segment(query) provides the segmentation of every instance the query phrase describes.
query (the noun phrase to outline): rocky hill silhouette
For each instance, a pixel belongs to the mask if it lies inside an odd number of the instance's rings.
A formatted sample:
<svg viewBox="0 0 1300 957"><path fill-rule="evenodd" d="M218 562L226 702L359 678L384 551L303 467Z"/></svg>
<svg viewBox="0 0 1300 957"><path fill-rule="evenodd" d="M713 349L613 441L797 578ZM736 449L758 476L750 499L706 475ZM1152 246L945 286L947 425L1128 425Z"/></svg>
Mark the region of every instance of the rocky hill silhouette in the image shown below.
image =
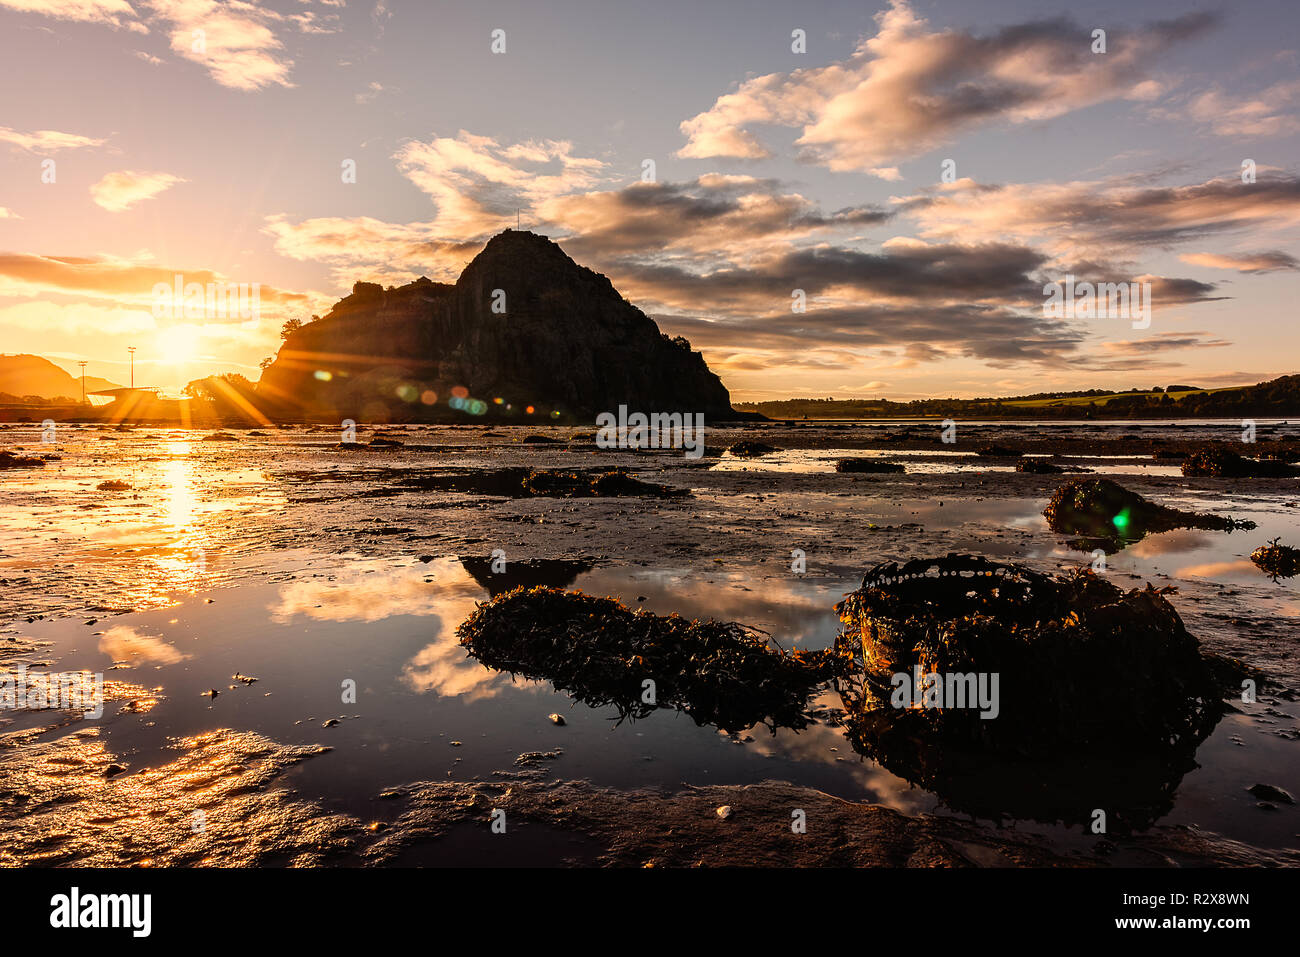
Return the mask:
<svg viewBox="0 0 1300 957"><path fill-rule="evenodd" d="M283 417L298 414L373 421L444 421L469 418L588 422L597 414L626 405L630 411L701 412L709 420L747 418L731 409L728 390L684 339L665 336L651 318L625 300L606 277L574 262L556 243L537 233L508 229L490 239L453 285L422 279L394 289L362 281L326 315L291 334L257 385L258 401Z"/></svg>

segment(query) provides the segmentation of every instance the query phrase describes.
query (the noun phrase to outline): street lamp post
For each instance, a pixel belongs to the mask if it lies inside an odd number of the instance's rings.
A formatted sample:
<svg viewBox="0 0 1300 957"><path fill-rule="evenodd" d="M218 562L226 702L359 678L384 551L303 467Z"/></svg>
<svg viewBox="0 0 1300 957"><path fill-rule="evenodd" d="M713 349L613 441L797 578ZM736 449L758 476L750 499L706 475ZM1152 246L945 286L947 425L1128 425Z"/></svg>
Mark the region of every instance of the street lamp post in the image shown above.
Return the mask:
<svg viewBox="0 0 1300 957"><path fill-rule="evenodd" d="M82 404L86 404L85 383L85 368L88 362L84 361L79 361L81 372Z"/></svg>
<svg viewBox="0 0 1300 957"><path fill-rule="evenodd" d="M134 389L134 381L133 364L134 352L136 351L136 347L128 347L127 350L130 355L131 366L130 381L131 388Z"/></svg>

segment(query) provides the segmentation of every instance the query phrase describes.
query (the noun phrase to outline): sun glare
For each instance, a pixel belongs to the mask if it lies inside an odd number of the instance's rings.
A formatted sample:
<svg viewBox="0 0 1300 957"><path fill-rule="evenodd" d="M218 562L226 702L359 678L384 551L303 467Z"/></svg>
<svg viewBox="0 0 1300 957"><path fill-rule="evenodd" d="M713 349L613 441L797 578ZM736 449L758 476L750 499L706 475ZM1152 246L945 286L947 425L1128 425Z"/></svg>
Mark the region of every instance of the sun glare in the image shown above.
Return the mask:
<svg viewBox="0 0 1300 957"><path fill-rule="evenodd" d="M161 362L171 365L182 365L193 361L197 358L198 336L197 329L192 326L177 326L160 331L156 337L157 358Z"/></svg>

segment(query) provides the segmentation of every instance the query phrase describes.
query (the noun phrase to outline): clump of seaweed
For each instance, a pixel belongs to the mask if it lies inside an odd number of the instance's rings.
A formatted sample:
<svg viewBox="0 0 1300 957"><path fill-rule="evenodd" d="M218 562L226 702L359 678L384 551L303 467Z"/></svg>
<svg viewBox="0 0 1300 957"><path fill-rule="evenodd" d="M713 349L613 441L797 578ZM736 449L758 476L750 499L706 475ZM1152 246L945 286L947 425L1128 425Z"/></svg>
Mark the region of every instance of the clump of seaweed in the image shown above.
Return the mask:
<svg viewBox="0 0 1300 957"><path fill-rule="evenodd" d="M886 734L1003 755L1043 757L1068 749L1091 752L1161 750L1178 743L1199 742L1222 716L1222 690L1215 673L1161 589L1123 590L1086 569L1070 575L1051 576L973 556L951 554L944 558L877 565L866 574L862 586L835 607L846 626L835 645L856 667L839 688L856 734L870 738ZM998 676L995 716L987 719L979 706L953 706L953 679L970 675ZM895 675L939 675L942 706L895 706Z"/></svg>
<svg viewBox="0 0 1300 957"><path fill-rule="evenodd" d="M1184 476L1202 476L1236 478L1243 477L1253 478L1288 477L1300 475L1300 469L1278 460L1260 460L1247 458L1220 446L1208 446L1192 452L1183 462L1182 471Z"/></svg>
<svg viewBox="0 0 1300 957"><path fill-rule="evenodd" d="M689 619L631 610L615 599L544 587L516 589L479 606L458 628L459 643L484 665L534 679L544 679L592 707L615 707L621 720L643 718L663 707L687 713L698 725L712 724L731 734L758 725L802 729L815 721L809 701L817 687L843 673L844 658L832 651L783 651L770 649L768 637L739 623Z"/></svg>
<svg viewBox="0 0 1300 957"><path fill-rule="evenodd" d="M751 458L781 451L781 449L766 443L755 441L747 440L735 443L726 450L734 456L744 458Z"/></svg>
<svg viewBox="0 0 1300 957"><path fill-rule="evenodd" d="M119 480L107 480L98 484L95 488L99 491L107 491L114 492L130 490L132 486L127 482Z"/></svg>
<svg viewBox="0 0 1300 957"><path fill-rule="evenodd" d="M836 461L835 470L840 473L898 474L906 471L902 464L871 458L846 458Z"/></svg>
<svg viewBox="0 0 1300 957"><path fill-rule="evenodd" d="M685 490L677 489L657 483L650 483L632 477L621 471L611 471L592 477L571 472L543 471L530 471L523 481L523 489L526 495L570 497L608 497L625 496L676 497L688 494Z"/></svg>
<svg viewBox="0 0 1300 957"><path fill-rule="evenodd" d="M1183 511L1155 503L1109 479L1094 478L1074 481L1057 488L1043 513L1054 532L1129 543L1141 540L1145 535L1181 528L1191 528L1229 531L1256 527L1253 522L1235 520L1221 516Z"/></svg>
<svg viewBox="0 0 1300 957"><path fill-rule="evenodd" d="M43 468L47 462L40 458L20 455L6 450L0 450L0 469L31 468Z"/></svg>
<svg viewBox="0 0 1300 957"><path fill-rule="evenodd" d="M1036 459L1024 459L1016 464L1016 472L1031 474L1087 473L1093 470L1084 467L1058 464L1035 458Z"/></svg>
<svg viewBox="0 0 1300 957"><path fill-rule="evenodd" d="M534 497L602 497L629 496L667 498L688 497L690 490L639 480L617 470L598 474L517 468L479 469L409 476L397 483L403 487L517 498Z"/></svg>
<svg viewBox="0 0 1300 957"><path fill-rule="evenodd" d="M1022 456L1023 452L1008 447L995 444L991 444L978 448L976 454L980 457L1003 458L1018 458Z"/></svg>
<svg viewBox="0 0 1300 957"><path fill-rule="evenodd" d="M1300 549L1280 544L1280 538L1274 538L1268 544L1255 549L1251 556L1251 561L1276 582L1281 578L1289 578L1300 574Z"/></svg>

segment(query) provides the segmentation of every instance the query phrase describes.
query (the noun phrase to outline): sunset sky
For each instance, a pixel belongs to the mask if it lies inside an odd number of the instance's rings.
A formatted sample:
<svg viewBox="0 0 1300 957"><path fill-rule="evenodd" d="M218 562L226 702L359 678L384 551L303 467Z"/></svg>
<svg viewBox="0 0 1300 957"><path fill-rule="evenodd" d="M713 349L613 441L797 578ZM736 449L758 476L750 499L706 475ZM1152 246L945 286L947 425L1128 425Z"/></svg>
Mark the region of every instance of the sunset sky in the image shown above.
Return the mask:
<svg viewBox="0 0 1300 957"><path fill-rule="evenodd" d="M781 3L752 0L576 0L456 3L342 0L0 0L0 352L43 354L70 370L127 381L127 346L136 346L136 383L175 390L200 375L235 370L255 379L286 318L324 312L359 279L396 284L421 276L451 282L488 237L516 221L556 239L575 260L607 274L624 296L702 352L738 401L791 396L970 396L1087 388L1238 384L1298 371L1297 270L1300 266L1300 10L1294 0L1245 0L1222 6L1175 2L1030 3L995 0ZM1147 330L1118 319L1044 319L1042 285L1067 273L1097 282L1150 281L1155 310ZM174 278L261 283L261 321L156 319L151 289ZM807 312L791 313L792 290L806 291ZM793 30L806 32L806 53L792 52ZM1106 53L1092 52L1096 28L1106 30ZM493 30L505 31L505 53L492 52ZM1246 159L1256 163L1256 183L1241 181ZM949 158L956 180L940 181Z"/></svg>

